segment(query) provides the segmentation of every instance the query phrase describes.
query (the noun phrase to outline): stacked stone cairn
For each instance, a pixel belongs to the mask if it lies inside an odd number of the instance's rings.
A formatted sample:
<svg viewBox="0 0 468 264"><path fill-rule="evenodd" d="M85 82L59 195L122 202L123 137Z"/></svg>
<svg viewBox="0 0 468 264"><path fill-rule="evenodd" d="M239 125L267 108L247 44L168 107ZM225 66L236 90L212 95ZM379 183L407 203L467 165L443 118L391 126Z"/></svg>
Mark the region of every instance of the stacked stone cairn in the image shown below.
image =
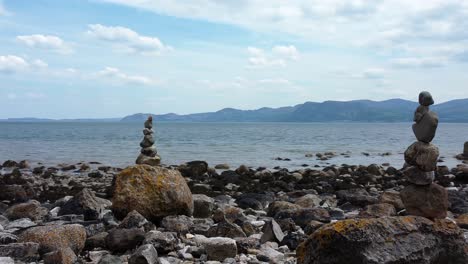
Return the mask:
<svg viewBox="0 0 468 264"><path fill-rule="evenodd" d="M143 132L144 136L143 140L140 142L141 152L136 161L136 164L146 164L152 166L159 166L161 158L157 155L157 151L155 146L153 146L155 142L153 135L154 131L153 132L152 116L149 116L147 120L146 120L144 124L144 128Z"/></svg>
<svg viewBox="0 0 468 264"><path fill-rule="evenodd" d="M464 148L463 153L460 154L455 157L460 160L464 160L467 161L468 159L468 141L464 143Z"/></svg>
<svg viewBox="0 0 468 264"><path fill-rule="evenodd" d="M447 214L448 202L448 196L445 188L433 182L439 154L438 147L431 143L435 136L438 123L438 118L437 114L429 110L429 106L435 103L429 92L421 92L419 96L419 100L420 106L415 110L414 118L413 131L418 141L412 144L404 153L405 159L405 167L403 173L410 184L401 191L400 195L405 206L407 214L421 216L432 219L437 218L445 218Z"/></svg>

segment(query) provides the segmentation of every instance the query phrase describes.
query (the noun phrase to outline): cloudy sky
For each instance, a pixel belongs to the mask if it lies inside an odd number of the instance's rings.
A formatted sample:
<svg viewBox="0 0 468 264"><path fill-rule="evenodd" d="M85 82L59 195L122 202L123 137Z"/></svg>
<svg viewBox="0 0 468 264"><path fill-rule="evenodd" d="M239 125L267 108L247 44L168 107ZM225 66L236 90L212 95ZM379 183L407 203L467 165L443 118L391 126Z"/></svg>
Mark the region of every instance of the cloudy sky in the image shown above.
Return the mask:
<svg viewBox="0 0 468 264"><path fill-rule="evenodd" d="M430 90L438 102L468 97L468 1L460 0L192 0L0 0L0 118L33 116L53 118L118 117L139 112L166 113L189 113L219 110L226 107L249 109L293 105L309 101L404 98L415 100L420 90Z"/></svg>

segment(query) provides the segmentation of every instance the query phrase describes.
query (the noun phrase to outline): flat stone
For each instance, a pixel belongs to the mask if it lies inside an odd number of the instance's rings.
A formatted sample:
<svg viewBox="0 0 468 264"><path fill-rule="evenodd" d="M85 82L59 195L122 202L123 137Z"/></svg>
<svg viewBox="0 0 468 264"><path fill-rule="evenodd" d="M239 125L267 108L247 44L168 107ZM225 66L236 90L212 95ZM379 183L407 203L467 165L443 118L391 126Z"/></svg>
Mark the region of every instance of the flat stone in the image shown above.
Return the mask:
<svg viewBox="0 0 468 264"><path fill-rule="evenodd" d="M136 161L136 164L144 164L152 166L159 166L161 161L161 160L160 156L157 155L153 157L147 156L141 153L138 157Z"/></svg>
<svg viewBox="0 0 468 264"><path fill-rule="evenodd" d="M414 124L413 124L412 128L415 135L418 140L423 142L430 143L433 139L435 136L438 124L438 117L436 113L431 111L429 111L423 115L420 121Z"/></svg>
<svg viewBox="0 0 468 264"><path fill-rule="evenodd" d="M430 143L426 143L418 141L414 143L408 147L404 154L405 161L410 165L417 166L421 170L426 172L433 171L437 169L437 162L439 154L439 149L435 145Z"/></svg>
<svg viewBox="0 0 468 264"><path fill-rule="evenodd" d="M232 258L236 257L237 253L237 245L235 240L230 238L222 237L213 237L211 238L198 238L197 241L205 246L205 249L209 260L223 261L227 258Z"/></svg>
<svg viewBox="0 0 468 264"><path fill-rule="evenodd" d="M39 243L28 242L26 243L13 243L5 245L0 245L0 256L5 257L12 257L19 260L26 261L30 262L39 260L40 256L39 255Z"/></svg>
<svg viewBox="0 0 468 264"><path fill-rule="evenodd" d="M152 146L144 148L141 149L141 153L147 156L152 157L156 156L157 154L157 150L155 146Z"/></svg>
<svg viewBox="0 0 468 264"><path fill-rule="evenodd" d="M406 187L400 192L401 198L405 206L407 214L412 215L421 216L429 218L444 218L447 216L448 202L448 196L447 192L444 187L441 186L434 183L424 186L410 185Z"/></svg>
<svg viewBox="0 0 468 264"><path fill-rule="evenodd" d="M419 101L420 105L427 106L429 106L435 103L434 102L432 95L429 92L425 91L424 91L419 94Z"/></svg>
<svg viewBox="0 0 468 264"><path fill-rule="evenodd" d="M261 244L265 243L269 241L277 242L281 242L285 236L281 228L278 223L274 220L273 219L270 221L265 223L264 227L263 228L263 234L261 237Z"/></svg>
<svg viewBox="0 0 468 264"><path fill-rule="evenodd" d="M403 171L404 176L406 177L408 181L414 184L419 185L428 185L432 183L434 179L435 175L433 170L428 172L422 171L415 166L410 166Z"/></svg>
<svg viewBox="0 0 468 264"><path fill-rule="evenodd" d="M154 131L152 129L144 128L143 133L145 135L149 135L154 133Z"/></svg>
<svg viewBox="0 0 468 264"><path fill-rule="evenodd" d="M155 248L151 244L147 244L139 247L131 256L128 261L129 264L155 264L159 263L158 258L158 254Z"/></svg>

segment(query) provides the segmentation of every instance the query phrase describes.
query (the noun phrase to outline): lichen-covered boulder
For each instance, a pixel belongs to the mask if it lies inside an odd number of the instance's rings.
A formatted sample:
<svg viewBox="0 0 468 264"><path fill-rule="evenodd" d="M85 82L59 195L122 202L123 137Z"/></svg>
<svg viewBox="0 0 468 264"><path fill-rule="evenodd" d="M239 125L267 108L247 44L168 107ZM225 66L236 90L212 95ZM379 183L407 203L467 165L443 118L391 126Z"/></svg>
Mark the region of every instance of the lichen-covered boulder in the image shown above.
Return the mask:
<svg viewBox="0 0 468 264"><path fill-rule="evenodd" d="M313 233L297 250L298 264L335 264L345 263L352 264L356 263L381 264L397 263L401 264L420 263L442 263L447 264L468 263L468 246L464 240L463 233L453 221L436 219L434 222L426 218L415 216L405 216L403 217L388 217L365 219L352 219L339 221L324 226Z"/></svg>
<svg viewBox="0 0 468 264"><path fill-rule="evenodd" d="M155 222L160 220L164 217L170 215L192 215L193 211L193 205L192 194L185 180L177 170L172 170L161 167L155 167L147 165L138 165L128 167L122 171L115 177L114 190L112 201L112 210L117 217L122 218L126 216L131 211L135 210L149 220Z"/></svg>
<svg viewBox="0 0 468 264"><path fill-rule="evenodd" d="M43 254L54 251L64 249L68 247L72 249L77 255L84 248L86 237L86 230L82 225L76 224L71 224L69 225L57 225L39 226L30 228L21 233L18 240L20 242L34 242L39 244L39 252Z"/></svg>

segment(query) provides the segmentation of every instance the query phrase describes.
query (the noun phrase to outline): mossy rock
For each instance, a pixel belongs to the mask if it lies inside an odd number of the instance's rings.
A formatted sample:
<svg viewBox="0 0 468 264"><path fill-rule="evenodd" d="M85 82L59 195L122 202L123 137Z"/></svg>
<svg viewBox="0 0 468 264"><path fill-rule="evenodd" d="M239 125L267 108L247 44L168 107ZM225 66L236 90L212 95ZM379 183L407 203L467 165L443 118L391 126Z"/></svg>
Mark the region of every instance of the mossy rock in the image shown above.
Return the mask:
<svg viewBox="0 0 468 264"><path fill-rule="evenodd" d="M170 215L186 215L191 216L193 212L193 205L192 194L185 180L177 170L172 170L161 167L155 167L147 165L137 165L126 168L117 175L114 182L114 191L112 201L112 209L115 215L119 218L123 218L131 211L136 210L147 219L153 222L158 222L164 217Z"/></svg>
<svg viewBox="0 0 468 264"><path fill-rule="evenodd" d="M447 264L468 263L468 246L464 240L463 233L454 222L438 219L433 222L427 218L416 216L405 216L403 217L388 217L364 219L353 219L338 221L334 223L325 225L313 233L297 250L298 264L325 264L352 263L385 264L396 263L400 264L421 263L443 263Z"/></svg>

